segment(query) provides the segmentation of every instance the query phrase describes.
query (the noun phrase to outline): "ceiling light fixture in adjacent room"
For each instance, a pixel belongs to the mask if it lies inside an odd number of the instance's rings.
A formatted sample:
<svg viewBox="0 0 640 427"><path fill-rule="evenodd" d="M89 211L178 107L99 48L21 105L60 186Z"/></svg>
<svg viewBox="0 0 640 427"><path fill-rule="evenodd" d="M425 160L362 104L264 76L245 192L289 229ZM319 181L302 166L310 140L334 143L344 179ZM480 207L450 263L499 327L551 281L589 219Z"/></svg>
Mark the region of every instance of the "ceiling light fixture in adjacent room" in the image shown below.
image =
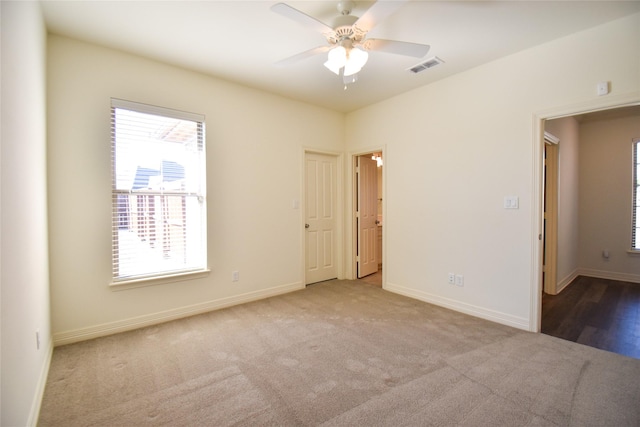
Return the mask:
<svg viewBox="0 0 640 427"><path fill-rule="evenodd" d="M371 159L376 161L377 163L377 167L382 167L383 165L383 160L381 156L381 153L376 153L372 155Z"/></svg>

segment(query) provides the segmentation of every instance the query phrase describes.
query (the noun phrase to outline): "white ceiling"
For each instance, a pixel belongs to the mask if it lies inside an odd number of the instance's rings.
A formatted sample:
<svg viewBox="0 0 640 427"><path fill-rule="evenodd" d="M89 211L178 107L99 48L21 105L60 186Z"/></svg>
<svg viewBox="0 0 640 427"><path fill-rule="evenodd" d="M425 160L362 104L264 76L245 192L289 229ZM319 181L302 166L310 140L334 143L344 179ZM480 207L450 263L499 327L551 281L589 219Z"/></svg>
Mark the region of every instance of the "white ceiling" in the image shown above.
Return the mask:
<svg viewBox="0 0 640 427"><path fill-rule="evenodd" d="M421 59L371 51L368 62L359 74L359 80L345 91L340 78L322 66L326 53L284 68L272 65L277 61L326 43L323 36L269 10L277 1L57 1L43 0L42 5L47 27L51 32L126 51L302 101L344 112L348 112L524 49L640 11L640 1L434 1L414 0L408 2L369 33L371 37L428 44L432 47L426 58L438 55L445 63L416 75L405 70ZM330 25L338 14L335 1L284 1L289 5ZM373 2L357 2L352 14L359 17Z"/></svg>

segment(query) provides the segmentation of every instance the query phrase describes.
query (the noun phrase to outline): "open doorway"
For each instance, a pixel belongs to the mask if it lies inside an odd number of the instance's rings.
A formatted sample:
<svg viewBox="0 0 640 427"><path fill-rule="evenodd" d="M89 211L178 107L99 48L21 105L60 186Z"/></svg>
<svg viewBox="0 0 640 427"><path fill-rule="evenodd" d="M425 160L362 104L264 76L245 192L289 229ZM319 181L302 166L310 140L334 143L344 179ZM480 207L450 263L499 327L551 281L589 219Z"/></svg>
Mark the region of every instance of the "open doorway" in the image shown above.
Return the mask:
<svg viewBox="0 0 640 427"><path fill-rule="evenodd" d="M626 217L630 209L628 205L630 199L627 187L631 183L630 170L626 169L630 162L627 129L640 118L640 106L636 103L612 106L600 109L586 108L582 111L563 111L541 118L540 125L541 193L540 205L541 219L540 238L542 242L539 261L537 296L532 296L537 304L538 324L537 331L541 331L543 313L548 313L550 308L549 301L582 276L608 280L638 281L637 258L629 254L626 239L630 222ZM553 321L564 322L562 327L568 328L565 320L558 318ZM578 330L577 326L571 326L572 331ZM549 140L549 134L558 138ZM615 247L615 259L608 254L614 254Z"/></svg>
<svg viewBox="0 0 640 427"><path fill-rule="evenodd" d="M383 251L383 228L384 224L383 211L383 183L384 163L382 150L353 155L353 220L354 238L353 245L355 277L363 283L376 286L382 287Z"/></svg>

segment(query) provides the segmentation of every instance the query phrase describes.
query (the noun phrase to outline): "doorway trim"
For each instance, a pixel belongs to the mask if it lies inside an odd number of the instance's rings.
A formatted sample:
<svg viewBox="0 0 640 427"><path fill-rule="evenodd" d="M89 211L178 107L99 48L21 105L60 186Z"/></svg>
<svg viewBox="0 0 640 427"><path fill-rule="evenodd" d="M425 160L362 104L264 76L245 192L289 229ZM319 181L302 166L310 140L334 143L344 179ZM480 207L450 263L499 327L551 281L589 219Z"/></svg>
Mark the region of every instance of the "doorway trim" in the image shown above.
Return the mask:
<svg viewBox="0 0 640 427"><path fill-rule="evenodd" d="M540 332L541 326L542 302L543 253L544 243L542 239L543 233L544 207L543 201L544 195L544 182L543 163L545 139L544 134L544 124L545 120L567 117L611 109L640 105L640 92L635 92L631 94L616 96L612 95L562 107L539 111L533 114L532 158L533 162L532 201L532 223L531 238L532 246L531 250L532 260L531 264L530 303L529 328L531 332Z"/></svg>
<svg viewBox="0 0 640 427"><path fill-rule="evenodd" d="M382 171L382 216L383 220L382 235L382 257L383 261L382 276L382 287L385 288L386 284L386 274L387 270L384 265L387 258L386 251L387 219L386 199L387 195L386 188L386 174L388 162L387 158L386 145L381 146L371 147L355 151L349 153L348 171L350 196L348 202L349 222L349 226L351 230L350 237L350 244L345 244L348 252L346 258L349 265L349 270L346 276L353 280L357 280L357 261L356 257L357 251L357 235L358 231L356 225L357 187L356 170L355 165L359 156L380 152L384 163Z"/></svg>
<svg viewBox="0 0 640 427"><path fill-rule="evenodd" d="M306 162L307 154L318 154L335 157L337 166L336 177L337 182L336 207L336 248L335 246L337 277L339 279L344 279L344 228L345 209L344 206L344 190L345 186L344 171L344 153L336 151L324 150L316 149L308 147L303 147L301 151L300 164L300 207L299 211L300 249L300 278L301 288L306 287L306 234L305 230L306 208ZM295 209L296 200L293 200L293 208Z"/></svg>
<svg viewBox="0 0 640 427"><path fill-rule="evenodd" d="M559 150L557 137L552 137L544 131L545 139L545 143L543 150L545 151L543 168L544 172L543 181L544 185L543 191L545 200L543 233L543 258L542 260L544 268L543 275L543 287L545 293L555 295L557 284L557 259L558 237L558 184L559 162Z"/></svg>

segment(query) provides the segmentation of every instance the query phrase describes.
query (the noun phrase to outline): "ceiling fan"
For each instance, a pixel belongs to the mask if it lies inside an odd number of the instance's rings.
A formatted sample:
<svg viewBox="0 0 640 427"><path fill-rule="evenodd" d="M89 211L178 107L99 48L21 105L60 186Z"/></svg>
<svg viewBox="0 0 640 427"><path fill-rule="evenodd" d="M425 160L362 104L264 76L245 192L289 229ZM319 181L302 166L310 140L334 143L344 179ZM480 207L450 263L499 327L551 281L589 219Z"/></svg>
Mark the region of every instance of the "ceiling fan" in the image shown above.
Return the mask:
<svg viewBox="0 0 640 427"><path fill-rule="evenodd" d="M326 38L328 45L313 48L277 62L276 65L289 65L312 56L328 52L327 61L323 64L335 74L341 76L345 85L355 82L359 73L368 60L368 51L377 51L421 58L425 56L429 50L429 45L392 40L380 39L366 39L367 33L383 20L402 6L407 0L377 1L359 18L350 14L354 5L354 1L339 1L337 7L340 14L330 26L284 3L278 3L272 6L271 10L276 13L292 20L312 30L320 33Z"/></svg>

